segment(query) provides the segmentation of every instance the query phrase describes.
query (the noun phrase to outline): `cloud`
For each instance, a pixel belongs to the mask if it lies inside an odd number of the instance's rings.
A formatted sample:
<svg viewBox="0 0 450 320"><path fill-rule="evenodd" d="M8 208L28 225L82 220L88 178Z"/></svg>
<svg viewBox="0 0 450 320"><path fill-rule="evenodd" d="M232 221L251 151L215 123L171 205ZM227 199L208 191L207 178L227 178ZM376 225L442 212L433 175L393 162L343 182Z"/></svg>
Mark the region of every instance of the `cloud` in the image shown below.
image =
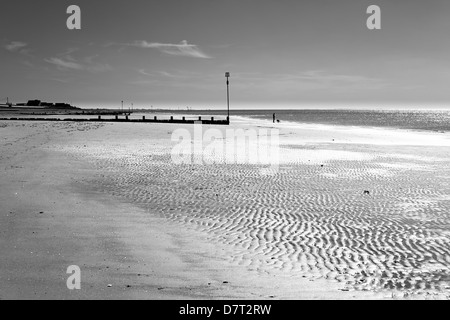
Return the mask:
<svg viewBox="0 0 450 320"><path fill-rule="evenodd" d="M179 74L174 74L164 71L157 71L153 73L149 73L143 69L141 69L140 68L139 73L146 76L156 77L154 76L161 76L169 78L184 79L189 77L187 75Z"/></svg>
<svg viewBox="0 0 450 320"><path fill-rule="evenodd" d="M164 53L169 55L180 56L184 56L196 58L207 58L205 59L212 58L207 55L200 50L197 45L189 44L185 39L181 43L177 44L168 44L143 41L137 41L133 43L127 45L147 49L156 49Z"/></svg>
<svg viewBox="0 0 450 320"><path fill-rule="evenodd" d="M159 71L158 73L163 76L165 77L172 78L186 78L186 76L182 75L177 75L164 71Z"/></svg>
<svg viewBox="0 0 450 320"><path fill-rule="evenodd" d="M66 69L79 70L83 70L84 68L84 66L78 63L70 61L65 61L59 58L51 58L49 59L45 59L45 61L51 64L55 65L60 69Z"/></svg>
<svg viewBox="0 0 450 320"><path fill-rule="evenodd" d="M152 76L152 74L146 72L145 69L139 69L138 72L143 75L150 76Z"/></svg>
<svg viewBox="0 0 450 320"><path fill-rule="evenodd" d="M183 70L173 71L174 72L162 71L157 71L149 72L144 69L140 69L138 70L139 74L151 77L167 78L172 79L190 79L199 78L204 79L208 76L195 72L191 72Z"/></svg>
<svg viewBox="0 0 450 320"><path fill-rule="evenodd" d="M20 50L21 49L26 47L27 45L26 43L18 41L14 41L6 45L5 46L5 47L8 51L15 52Z"/></svg>
<svg viewBox="0 0 450 320"><path fill-rule="evenodd" d="M55 58L45 59L46 62L54 65L60 70L85 70L90 72L95 73L103 72L112 70L112 67L107 64L96 64L92 63L92 58L88 58L84 59L90 64L81 64L71 57L66 57L66 61L60 58Z"/></svg>
<svg viewBox="0 0 450 320"><path fill-rule="evenodd" d="M4 48L9 51L12 52L18 52L22 54L27 54L29 50L25 49L28 45L29 44L22 42L18 41L14 41L10 43L5 45Z"/></svg>

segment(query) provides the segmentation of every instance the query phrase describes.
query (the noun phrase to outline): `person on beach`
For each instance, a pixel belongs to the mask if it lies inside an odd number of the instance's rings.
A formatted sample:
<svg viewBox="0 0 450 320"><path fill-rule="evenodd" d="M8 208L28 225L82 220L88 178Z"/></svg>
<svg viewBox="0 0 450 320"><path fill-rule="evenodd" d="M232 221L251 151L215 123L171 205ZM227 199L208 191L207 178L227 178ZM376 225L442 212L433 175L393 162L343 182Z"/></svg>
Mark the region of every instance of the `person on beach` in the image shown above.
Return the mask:
<svg viewBox="0 0 450 320"><path fill-rule="evenodd" d="M277 122L276 121L276 115L274 112L273 117L273 123Z"/></svg>

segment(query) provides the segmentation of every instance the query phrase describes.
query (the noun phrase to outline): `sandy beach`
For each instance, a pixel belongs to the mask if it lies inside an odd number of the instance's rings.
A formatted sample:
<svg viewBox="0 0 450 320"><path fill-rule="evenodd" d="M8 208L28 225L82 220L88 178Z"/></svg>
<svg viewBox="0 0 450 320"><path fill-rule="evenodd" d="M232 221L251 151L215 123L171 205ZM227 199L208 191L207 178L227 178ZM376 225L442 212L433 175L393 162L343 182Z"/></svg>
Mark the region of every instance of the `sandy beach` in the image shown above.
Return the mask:
<svg viewBox="0 0 450 320"><path fill-rule="evenodd" d="M203 127L218 129L280 129L280 161L277 173L270 175L261 174L261 166L253 164L174 164L170 157L175 143L171 138L176 129L194 130L190 125L112 123L30 122L0 121L0 245L2 256L0 263L0 299L450 299L450 134L389 129L287 123L273 124L267 121L235 117L230 127ZM66 269L72 264L81 268L81 290L68 290Z"/></svg>

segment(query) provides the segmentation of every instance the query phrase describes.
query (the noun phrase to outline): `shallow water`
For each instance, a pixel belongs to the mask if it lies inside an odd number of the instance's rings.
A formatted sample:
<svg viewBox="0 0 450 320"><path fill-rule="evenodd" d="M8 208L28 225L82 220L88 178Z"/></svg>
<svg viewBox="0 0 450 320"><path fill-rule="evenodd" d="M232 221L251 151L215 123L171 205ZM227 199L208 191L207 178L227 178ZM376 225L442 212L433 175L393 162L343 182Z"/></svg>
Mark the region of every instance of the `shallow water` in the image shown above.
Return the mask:
<svg viewBox="0 0 450 320"><path fill-rule="evenodd" d="M355 126L387 127L403 129L411 129L431 131L441 131L450 132L450 111L446 110L369 110L280 110L268 111L258 110L256 111L233 111L233 114L238 115L247 116L260 119L272 120L274 111L276 113L276 117L283 122L288 121L302 123L312 123L338 125Z"/></svg>
<svg viewBox="0 0 450 320"><path fill-rule="evenodd" d="M66 146L62 148L92 162L102 174L83 187L110 194L123 201L145 209L151 214L162 216L184 228L191 228L204 232L210 242L229 248L229 262L246 266L249 270L264 273L281 270L289 274L301 274L311 279L324 278L343 283L347 290L393 290L408 294L419 294L434 292L450 295L450 165L446 149L433 147L410 147L399 150L399 146L335 145L318 145L315 150L328 152L345 150L365 156L345 158L325 159L322 167L317 160L309 162L305 157L312 155L299 147L286 149L285 153L298 152L302 161L282 164L278 173L273 176L261 175L259 165L176 165L171 162L169 144L163 140L136 141L131 144L99 142L83 148Z"/></svg>

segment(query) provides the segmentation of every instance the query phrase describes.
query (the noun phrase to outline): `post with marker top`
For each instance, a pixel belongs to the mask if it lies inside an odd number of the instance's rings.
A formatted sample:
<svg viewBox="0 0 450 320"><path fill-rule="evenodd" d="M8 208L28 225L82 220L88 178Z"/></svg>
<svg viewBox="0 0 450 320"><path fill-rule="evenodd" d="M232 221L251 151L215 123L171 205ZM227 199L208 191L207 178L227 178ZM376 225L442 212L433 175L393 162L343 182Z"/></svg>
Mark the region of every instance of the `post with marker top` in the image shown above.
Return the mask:
<svg viewBox="0 0 450 320"><path fill-rule="evenodd" d="M227 107L228 111L227 115L228 113L227 119L228 125L230 122L230 107L229 90L229 84L230 72L226 72L225 75L225 76L227 79Z"/></svg>

